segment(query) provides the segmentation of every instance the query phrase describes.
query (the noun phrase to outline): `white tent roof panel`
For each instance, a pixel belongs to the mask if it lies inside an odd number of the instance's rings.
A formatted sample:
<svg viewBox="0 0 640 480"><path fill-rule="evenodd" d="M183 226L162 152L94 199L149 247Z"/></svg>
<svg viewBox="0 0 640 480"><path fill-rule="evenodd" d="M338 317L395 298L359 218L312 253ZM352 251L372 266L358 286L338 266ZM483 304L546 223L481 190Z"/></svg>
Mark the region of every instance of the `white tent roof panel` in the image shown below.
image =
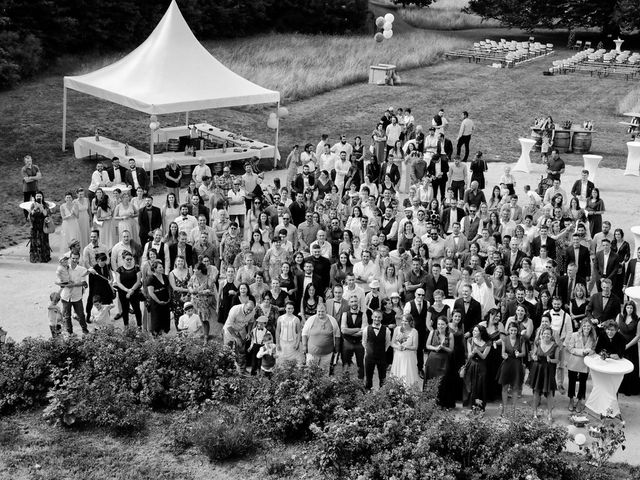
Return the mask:
<svg viewBox="0 0 640 480"><path fill-rule="evenodd" d="M280 100L279 92L266 89L249 81L226 68L199 43L181 14L176 2L172 0L170 7L149 37L137 48L127 56L112 64L96 71L83 75L64 78L64 87L85 93L150 114L163 114L252 104L275 103Z"/></svg>

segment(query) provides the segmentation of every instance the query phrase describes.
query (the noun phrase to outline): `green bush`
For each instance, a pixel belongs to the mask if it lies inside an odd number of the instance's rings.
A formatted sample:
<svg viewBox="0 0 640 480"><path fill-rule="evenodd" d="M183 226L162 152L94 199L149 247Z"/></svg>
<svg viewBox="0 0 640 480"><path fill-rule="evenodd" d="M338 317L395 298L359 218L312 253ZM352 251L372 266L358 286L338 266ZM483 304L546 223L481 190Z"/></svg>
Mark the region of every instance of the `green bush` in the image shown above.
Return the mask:
<svg viewBox="0 0 640 480"><path fill-rule="evenodd" d="M43 51L40 40L34 35L30 33L22 36L16 32L10 31L2 31L0 34L0 89L10 87L19 82L21 79L30 77L39 69L43 59Z"/></svg>
<svg viewBox="0 0 640 480"><path fill-rule="evenodd" d="M241 408L245 416L262 435L284 441L292 441L309 437L311 424L322 425L333 418L335 412L353 405L364 392L362 382L353 380L347 375L339 377L329 376L316 368L298 367L294 363L276 369L271 380L263 379L247 380L249 390L245 394Z"/></svg>
<svg viewBox="0 0 640 480"><path fill-rule="evenodd" d="M258 445L254 431L254 427L245 420L230 413L211 412L202 417L200 422L193 432L193 443L200 450L213 462L219 462L243 457L248 454L254 452Z"/></svg>
<svg viewBox="0 0 640 480"><path fill-rule="evenodd" d="M322 471L339 477L347 475L357 476L365 470L374 475L383 475L384 465L374 465L373 460L377 458L385 462L390 461L389 455L396 461L402 462L406 451L402 448L405 443L410 451L430 429L434 422L433 418L438 410L435 405L435 384L431 384L427 392L421 394L405 388L403 384L390 379L381 389L360 397L357 401L338 409L324 428L313 428L320 445L315 460Z"/></svg>

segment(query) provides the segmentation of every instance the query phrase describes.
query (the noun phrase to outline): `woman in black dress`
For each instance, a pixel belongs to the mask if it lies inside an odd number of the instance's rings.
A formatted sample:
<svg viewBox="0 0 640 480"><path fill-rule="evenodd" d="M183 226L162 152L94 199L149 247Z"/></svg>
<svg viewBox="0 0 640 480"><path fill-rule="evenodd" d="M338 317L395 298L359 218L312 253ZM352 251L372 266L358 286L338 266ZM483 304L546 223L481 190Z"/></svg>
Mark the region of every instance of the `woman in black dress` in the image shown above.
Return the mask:
<svg viewBox="0 0 640 480"><path fill-rule="evenodd" d="M624 233L622 229L618 228L614 230L614 238L611 244L611 249L618 257L618 266L617 275L614 277L612 289L613 293L621 299L624 298L623 294L625 271L625 266L630 258L630 247L628 242L624 240Z"/></svg>
<svg viewBox="0 0 640 480"><path fill-rule="evenodd" d="M157 260L152 267L152 274L148 281L147 288L147 292L149 296L150 308L150 324L149 329L152 334L157 335L170 332L170 309L171 293L169 279L164 273L164 268L161 260Z"/></svg>
<svg viewBox="0 0 640 480"><path fill-rule="evenodd" d="M510 387L513 393L520 387L524 373L524 367L522 361L526 354L526 345L519 333L518 327L515 323L511 323L508 328L507 334L502 340L502 351L501 355L503 360L498 373L498 381L502 388L502 406L501 415L505 416L508 402L508 392ZM513 414L515 417L516 405L516 395L513 395Z"/></svg>
<svg viewBox="0 0 640 480"><path fill-rule="evenodd" d="M288 297L293 298L295 295L296 290L295 279L291 271L291 266L289 262L284 262L281 266L281 271L278 277L279 286L285 292Z"/></svg>
<svg viewBox="0 0 640 480"><path fill-rule="evenodd" d="M484 411L486 404L486 393L487 375L486 359L490 352L491 346L487 332L485 327L478 325L473 328L471 337L467 342L467 366L464 377L464 405L470 408L478 408Z"/></svg>
<svg viewBox="0 0 640 480"><path fill-rule="evenodd" d="M619 314L617 319L619 332L624 338L626 343L623 357L632 362L633 366L633 371L625 375L619 388L619 392L628 396L640 394L639 360L638 349L638 342L640 338L640 324L637 313L635 302L629 301L624 305L622 314Z"/></svg>
<svg viewBox="0 0 640 480"><path fill-rule="evenodd" d="M475 156L470 165L471 177L471 182L476 181L478 182L478 188L483 191L485 187L485 181L484 172L488 170L486 162L482 158L482 152L478 151Z"/></svg>
<svg viewBox="0 0 640 480"><path fill-rule="evenodd" d="M35 195L29 214L29 219L31 223L31 231L29 243L30 247L30 263L48 263L51 259L51 250L49 240L49 234L45 232L45 227L48 227L53 221L50 216L50 210L42 192L38 191Z"/></svg>
<svg viewBox="0 0 640 480"><path fill-rule="evenodd" d="M352 152L351 161L356 167L360 173L360 178L364 180L364 146L362 140L360 136L356 136L354 139L354 142L352 146Z"/></svg>
<svg viewBox="0 0 640 480"><path fill-rule="evenodd" d="M463 382L459 375L460 368L465 365L466 359L464 332L464 327L462 323L462 312L459 310L453 310L449 324L449 329L452 334L454 339L452 357L449 364L450 368L444 380L450 393L451 400L448 404L455 408L455 401L462 401L463 397Z"/></svg>
<svg viewBox="0 0 640 480"><path fill-rule="evenodd" d="M89 291L86 308L86 318L90 319L91 310L93 306L93 296L96 295L100 296L103 305L112 305L114 298L114 293L112 285L112 274L106 253L100 253L96 255L96 265L89 269L89 280L88 278Z"/></svg>
<svg viewBox="0 0 640 480"><path fill-rule="evenodd" d="M134 262L134 258L130 251L125 251L123 254L124 265L120 267L115 271L115 277L118 296L121 306L123 323L126 328L129 323L130 308L133 310L138 328L142 329L142 313L140 307L141 294L140 289L142 285L142 275L139 267Z"/></svg>
<svg viewBox="0 0 640 480"><path fill-rule="evenodd" d="M228 266L226 270L226 278L222 279L220 283L221 287L219 291L219 299L218 322L224 324L227 318L228 313L232 306L233 299L237 293L238 288L235 284L235 268L232 266Z"/></svg>
<svg viewBox="0 0 640 480"><path fill-rule="evenodd" d="M551 327L545 327L541 330L540 339L532 346L531 358L532 362L529 376L527 384L533 389L533 398L534 418L538 418L538 408L543 394L547 400L548 421L552 423L552 414L554 403L554 397L557 386L556 383L556 368L558 361L558 347L553 338L553 332Z"/></svg>
<svg viewBox="0 0 640 480"><path fill-rule="evenodd" d="M451 398L450 391L444 379L450 368L451 355L454 347L454 340L453 335L449 330L447 318L443 316L437 318L436 324L436 328L430 332L426 344L426 348L428 355L425 367L425 385L428 380L437 378L441 378L438 389L438 402L442 407L451 408L451 402L455 408L455 398Z"/></svg>
<svg viewBox="0 0 640 480"><path fill-rule="evenodd" d="M301 301L300 312L302 321L304 322L310 317L316 314L318 305L322 297L318 294L315 286L311 282L306 288L304 292L303 297Z"/></svg>
<svg viewBox="0 0 640 480"><path fill-rule="evenodd" d="M479 323L487 329L487 333L491 344L491 350L487 359L487 377L488 381L487 392L487 401L491 402L500 397L501 387L499 383L499 369L502 362L502 339L506 332L501 321L502 315L498 308L491 308L488 312L484 321Z"/></svg>
<svg viewBox="0 0 640 480"><path fill-rule="evenodd" d="M574 287L573 297L570 302L569 311L573 325L573 330L577 331L579 326L586 317L586 308L589 300L586 295L586 286L581 283L577 283ZM568 292L569 295L572 292Z"/></svg>

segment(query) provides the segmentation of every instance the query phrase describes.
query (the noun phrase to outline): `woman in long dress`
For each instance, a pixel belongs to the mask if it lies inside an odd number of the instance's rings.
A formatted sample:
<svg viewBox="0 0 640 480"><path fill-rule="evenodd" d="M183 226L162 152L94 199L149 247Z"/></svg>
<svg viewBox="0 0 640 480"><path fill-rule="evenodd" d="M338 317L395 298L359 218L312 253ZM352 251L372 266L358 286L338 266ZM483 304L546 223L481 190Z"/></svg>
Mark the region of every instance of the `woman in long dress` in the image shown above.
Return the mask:
<svg viewBox="0 0 640 480"><path fill-rule="evenodd" d="M448 397L447 387L444 383L444 377L449 370L450 366L451 356L454 346L454 340L453 335L449 330L447 318L443 316L437 318L436 323L436 328L429 333L426 345L426 349L429 353L426 361L425 370L425 384L429 379L440 378L438 392L438 401L441 406L445 406L442 400Z"/></svg>
<svg viewBox="0 0 640 480"><path fill-rule="evenodd" d="M191 276L187 268L185 259L181 256L177 256L175 260L174 269L169 272L169 280L171 287L171 308L174 318L174 322L177 331L177 328L180 317L184 314L184 304L189 298L189 281ZM205 320L202 316L200 316L201 320Z"/></svg>
<svg viewBox="0 0 640 480"><path fill-rule="evenodd" d="M499 308L491 308L483 322L479 323L486 328L491 346L491 350L486 360L488 384L487 387L487 401L491 402L500 397L500 393L501 389L498 380L500 366L502 362L502 339L505 334L504 326L501 320L502 316L501 312Z"/></svg>
<svg viewBox="0 0 640 480"><path fill-rule="evenodd" d="M194 271L194 275L188 280L188 288L191 295L191 300L203 323L205 338L208 338L210 329L217 319L217 306L218 294L214 280L209 274L205 264L200 263Z"/></svg>
<svg viewBox="0 0 640 480"><path fill-rule="evenodd" d="M121 196L121 202L114 207L113 220L118 222L117 228L120 235L126 230L130 232L131 238L136 239L139 237L138 232L138 224L136 211L130 201L130 196L128 192L124 192Z"/></svg>
<svg viewBox="0 0 640 480"><path fill-rule="evenodd" d="M48 263L51 259L51 250L49 240L49 234L44 232L45 224L53 221L50 216L50 211L42 192L38 191L35 195L29 214L29 219L31 223L31 231L29 243L30 247L30 263Z"/></svg>
<svg viewBox="0 0 640 480"><path fill-rule="evenodd" d="M417 361L418 333L414 326L413 318L409 315L403 315L400 327L395 328L391 345L394 350L393 362L391 367L390 374L402 381L409 388L414 388L418 390L422 390L422 382L419 376Z"/></svg>
<svg viewBox="0 0 640 480"><path fill-rule="evenodd" d="M533 398L534 418L538 417L537 409L540 404L541 394L547 398L548 420L552 422L552 412L554 404L554 397L557 386L556 381L556 368L558 361L558 347L553 338L553 332L551 327L544 327L541 331L540 339L535 344L532 348L531 357L532 362L529 376L527 384L533 389Z"/></svg>
<svg viewBox="0 0 640 480"><path fill-rule="evenodd" d="M471 408L479 408L484 411L486 403L487 379L487 372L486 359L489 354L491 349L491 344L486 329L480 325L476 325L472 331L472 336L467 343L467 360L464 378L463 404Z"/></svg>
<svg viewBox="0 0 640 480"><path fill-rule="evenodd" d="M71 192L67 192L65 195L65 202L60 205L60 212L62 219L62 239L60 247L61 253L67 252L71 240L80 240L80 229L78 219L78 213L79 211L77 206L73 201L73 196Z"/></svg>
<svg viewBox="0 0 640 480"><path fill-rule="evenodd" d="M636 306L635 302L629 301L623 306L623 311L617 318L619 333L624 337L625 345L624 357L633 364L633 370L629 373L625 375L619 388L619 393L629 396L640 394L639 362L638 345L640 338L640 322L638 318Z"/></svg>
<svg viewBox="0 0 640 480"><path fill-rule="evenodd" d="M166 235L169 231L169 227L172 222L179 216L179 205L177 201L176 197L174 193L168 193L166 199L165 205L162 207L162 211L163 231Z"/></svg>
<svg viewBox="0 0 640 480"><path fill-rule="evenodd" d="M115 238L114 233L115 229L112 226L112 208L108 197L101 188L97 188L95 193L95 197L92 201L92 210L94 218L94 221L100 232L100 240L109 250L119 241Z"/></svg>
<svg viewBox="0 0 640 480"><path fill-rule="evenodd" d="M78 222L80 230L80 241L82 249L88 245L91 228L90 207L90 202L86 197L85 190L81 188L76 189L77 197L74 201L78 208Z"/></svg>
<svg viewBox="0 0 640 480"><path fill-rule="evenodd" d="M515 323L510 323L507 334L502 341L502 357L503 361L498 374L498 382L502 387L502 408L501 415L505 415L508 402L508 394L509 386L514 393L519 387L524 373L523 359L526 354L526 346L519 334L518 327ZM515 417L516 405L516 396L513 394L513 413Z"/></svg>
<svg viewBox="0 0 640 480"><path fill-rule="evenodd" d="M276 327L276 343L278 354L277 361L280 363L288 361L293 361L297 363L302 363L302 357L300 349L302 325L299 318L294 314L295 304L288 300L285 306L285 314L281 315L277 320Z"/></svg>
<svg viewBox="0 0 640 480"><path fill-rule="evenodd" d="M600 197L600 193L598 188L592 188L591 197L587 199L586 212L588 218L591 237L593 237L602 231L602 215L605 210L605 206L603 201Z"/></svg>
<svg viewBox="0 0 640 480"><path fill-rule="evenodd" d="M386 160L386 147L387 138L382 123L380 122L372 133L372 137L374 149L373 154L375 158L373 162L381 164Z"/></svg>
<svg viewBox="0 0 640 480"><path fill-rule="evenodd" d="M278 278L281 272L283 264L288 261L289 254L285 248L283 248L279 235L275 235L270 248L266 251L261 264L264 271L268 272L268 278L271 279Z"/></svg>

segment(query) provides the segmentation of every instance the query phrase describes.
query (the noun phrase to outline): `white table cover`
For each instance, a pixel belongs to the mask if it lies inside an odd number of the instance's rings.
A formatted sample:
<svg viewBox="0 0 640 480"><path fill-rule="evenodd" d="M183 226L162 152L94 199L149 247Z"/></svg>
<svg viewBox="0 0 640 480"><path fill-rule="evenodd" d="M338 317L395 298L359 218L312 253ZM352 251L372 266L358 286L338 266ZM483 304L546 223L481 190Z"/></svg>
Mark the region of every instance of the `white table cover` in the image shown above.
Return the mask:
<svg viewBox="0 0 640 480"><path fill-rule="evenodd" d="M633 365L629 360L625 359L616 360L612 359L603 360L599 355L592 355L585 358L585 365L589 367L592 378L593 388L589 396L585 405L596 414L605 415L609 414L615 416L620 414L620 410L617 398L617 392L625 374L633 371Z"/></svg>

